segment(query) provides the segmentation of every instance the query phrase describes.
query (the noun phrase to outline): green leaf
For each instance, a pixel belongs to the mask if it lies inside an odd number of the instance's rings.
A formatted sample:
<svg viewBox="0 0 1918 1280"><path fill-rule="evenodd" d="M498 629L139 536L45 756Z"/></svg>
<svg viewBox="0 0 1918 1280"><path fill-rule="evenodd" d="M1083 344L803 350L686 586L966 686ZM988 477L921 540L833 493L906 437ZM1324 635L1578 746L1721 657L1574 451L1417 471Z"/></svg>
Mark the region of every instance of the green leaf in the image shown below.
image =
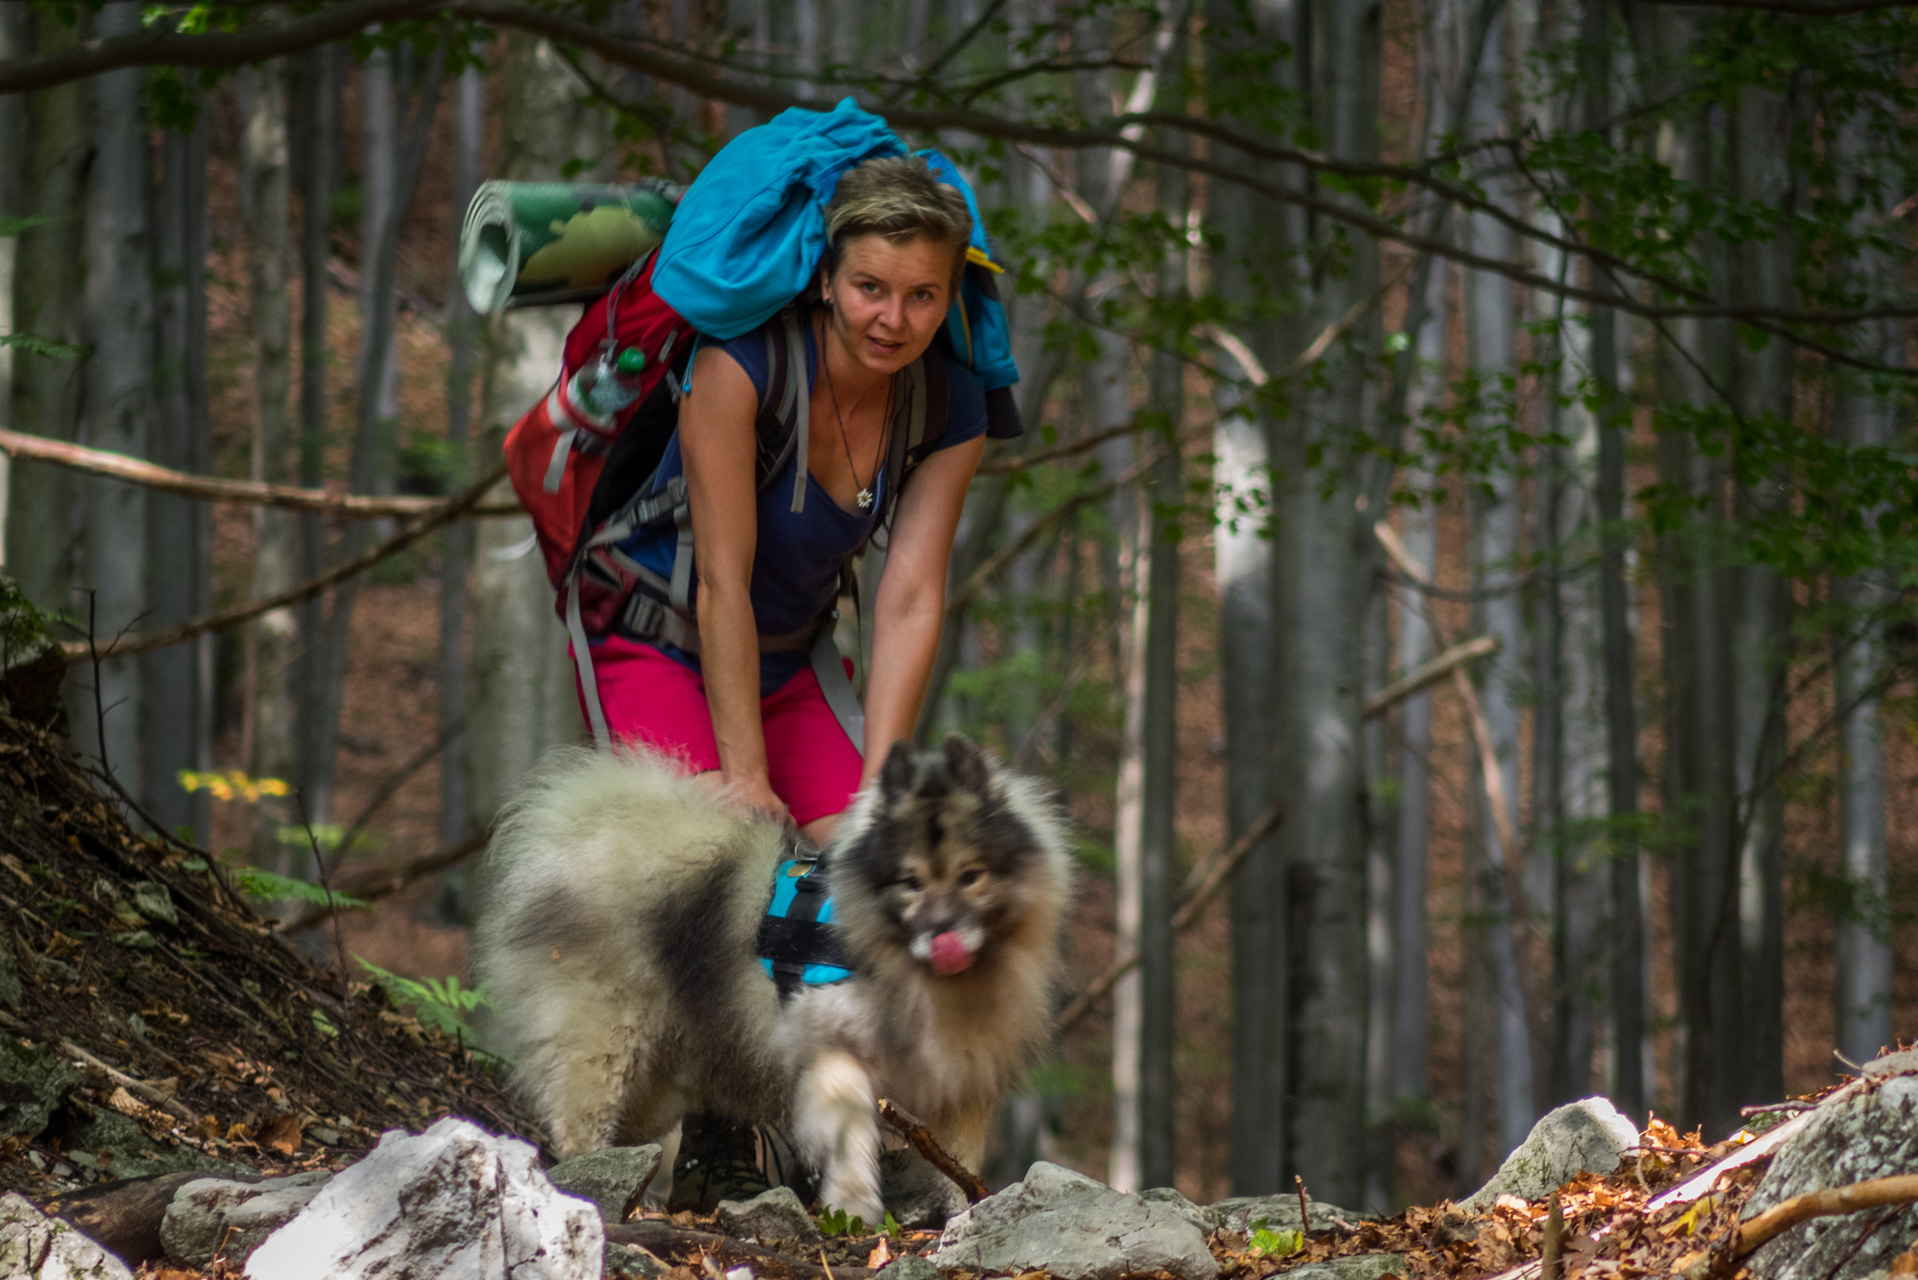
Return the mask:
<svg viewBox="0 0 1918 1280"><path fill-rule="evenodd" d="M1257 1256L1268 1256L1283 1257L1301 1251L1304 1247L1303 1232L1296 1230L1271 1231L1261 1222L1256 1223L1247 1247L1249 1252Z"/></svg>
<svg viewBox="0 0 1918 1280"><path fill-rule="evenodd" d="M0 348L13 347L30 354L49 359L64 360L78 359L86 355L86 348L44 339L22 332L0 335Z"/></svg>
<svg viewBox="0 0 1918 1280"><path fill-rule="evenodd" d="M829 1207L821 1213L818 1219L819 1228L824 1235L838 1237L859 1237L868 1234L866 1226L859 1216L849 1215L841 1209Z"/></svg>
<svg viewBox="0 0 1918 1280"><path fill-rule="evenodd" d="M323 886L253 867L248 866L237 869L234 879L241 891L253 897L269 900L289 900L311 905L331 905L347 908L363 907L370 904L364 900L338 893L329 894Z"/></svg>

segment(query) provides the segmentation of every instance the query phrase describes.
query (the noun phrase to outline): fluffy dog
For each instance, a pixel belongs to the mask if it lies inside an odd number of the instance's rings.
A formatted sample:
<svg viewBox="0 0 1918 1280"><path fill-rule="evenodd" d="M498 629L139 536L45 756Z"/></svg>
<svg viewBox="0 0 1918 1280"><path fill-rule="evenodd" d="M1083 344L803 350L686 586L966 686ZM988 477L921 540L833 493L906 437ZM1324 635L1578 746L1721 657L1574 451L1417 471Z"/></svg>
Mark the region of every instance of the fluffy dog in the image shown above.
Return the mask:
<svg viewBox="0 0 1918 1280"><path fill-rule="evenodd" d="M664 759L637 751L610 757L572 748L552 754L504 814L488 851L485 898L475 932L475 965L492 992L507 1050L562 1159L620 1142L660 1141L671 1158L681 1116L700 1109L782 1129L821 1176L821 1199L872 1224L882 1219L876 1098L888 1096L924 1120L943 1146L976 1170L993 1108L1048 1042L1061 916L1070 894L1071 866L1064 812L1042 784L1004 770L956 734L938 751L916 755L899 743L841 822L825 855L841 940L857 971L839 984L805 987L784 1002L755 956L756 939L789 838L776 823L739 816Z"/></svg>

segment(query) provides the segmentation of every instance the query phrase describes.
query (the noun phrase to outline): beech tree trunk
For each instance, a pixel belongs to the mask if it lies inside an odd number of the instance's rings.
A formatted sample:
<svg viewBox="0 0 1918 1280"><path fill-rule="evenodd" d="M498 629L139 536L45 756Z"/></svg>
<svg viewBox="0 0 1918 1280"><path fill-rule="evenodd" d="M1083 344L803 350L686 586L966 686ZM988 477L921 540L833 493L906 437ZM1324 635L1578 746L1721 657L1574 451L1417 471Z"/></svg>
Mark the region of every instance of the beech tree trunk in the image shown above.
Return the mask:
<svg viewBox="0 0 1918 1280"><path fill-rule="evenodd" d="M0 219L19 218L25 213L26 100L22 94L0 97ZM0 6L0 61L26 57L32 50L30 14L23 6ZM0 335L14 332L14 289L18 234L0 235ZM14 352L10 346L0 347L0 426L12 428L11 408ZM0 570L6 567L5 528L11 457L0 462Z"/></svg>
<svg viewBox="0 0 1918 1280"><path fill-rule="evenodd" d="M24 229L14 241L17 265L13 285L13 329L77 348L85 343L84 279L85 209L92 142L88 128L88 94L84 82L73 82L26 95L21 211L41 221ZM48 464L20 462L10 468L6 542L8 570L30 600L47 612L73 617L72 585L79 540L74 507L79 484L73 472ZM9 418L21 430L72 441L77 435L83 362L14 350ZM86 35L85 26L68 26L54 9L30 13L35 56L47 56L75 47ZM70 671L68 687L83 683Z"/></svg>
<svg viewBox="0 0 1918 1280"><path fill-rule="evenodd" d="M155 251L159 288L156 298L156 412L151 457L160 465L202 474L210 469L211 442L204 406L204 348L193 335L204 333L204 240L208 125L203 111L190 132L169 131L163 135ZM170 830L186 826L205 844L209 809L206 791L187 792L178 780L181 770L211 770L212 704L211 635L147 654L142 659L145 690L141 796L152 817ZM156 492L148 498L149 568L153 611L144 625L158 629L181 624L211 608L211 510L208 504Z"/></svg>
<svg viewBox="0 0 1918 1280"><path fill-rule="evenodd" d="M251 475L254 479L279 484L292 483L297 474L294 423L290 410L291 360L290 267L291 263L290 164L284 63L276 62L243 68L239 74L250 327L253 335L255 408ZM288 608L271 611L252 625L248 643L251 755L246 767L254 777L294 779L298 767L297 672L300 639L296 611ZM298 552L296 516L292 513L259 506L252 514L256 545L251 588L254 599L283 592L296 581ZM304 866L310 856L305 849L283 848L276 833L287 817L276 806L258 806L253 841L254 859L287 875Z"/></svg>
<svg viewBox="0 0 1918 1280"><path fill-rule="evenodd" d="M93 159L86 205L86 326L91 351L85 362L81 441L90 447L144 458L153 420L153 267L147 222L149 165L147 132L141 105L143 73L129 68L93 78ZM92 634L102 650L118 635L139 625L146 608L146 491L141 487L90 476L81 483L85 563L78 582L89 591ZM78 749L95 756L130 790L140 785L141 664L134 658L108 658L83 682L70 682L68 703ZM123 0L100 9L95 32L106 39L140 30L140 4Z"/></svg>
<svg viewBox="0 0 1918 1280"><path fill-rule="evenodd" d="M522 541L532 532L529 519L519 517L481 521L476 529L471 610L473 633L469 661L466 785L467 819L472 828L484 827L548 745L579 740L581 732L577 687L564 629L553 612L553 591L537 554L504 561L493 554ZM499 73L504 77L505 105L499 172L515 180L558 180L559 166L599 124L578 99L570 75L548 44L517 35L507 37ZM572 318L560 309L528 309L493 318L488 324L482 397L474 456L495 456L507 429L552 386L559 372L561 347Z"/></svg>
<svg viewBox="0 0 1918 1280"><path fill-rule="evenodd" d="M1225 183L1209 188L1207 209L1214 243L1209 272L1211 289L1224 303L1237 336L1262 367L1251 369L1227 349L1217 354L1221 367L1240 381L1216 384L1215 477L1220 507L1215 541L1228 835L1237 839L1280 797L1280 776L1274 761L1276 710L1274 558L1269 526L1274 498L1271 464L1275 423L1264 402L1245 391L1301 345L1297 322L1259 312L1252 306L1263 291L1292 288L1292 255L1302 247L1305 225L1295 209ZM1283 1102L1287 1018L1283 1000L1287 937L1281 885L1281 840L1274 835L1252 851L1235 874L1231 891L1232 1079L1231 1189L1236 1196L1279 1192L1285 1160L1286 1112ZM1224 78L1235 57L1258 40L1296 40L1301 23L1293 0L1272 0L1243 15L1233 0L1207 0L1207 58L1215 77ZM1296 62L1280 60L1270 73L1280 87L1298 87ZM1296 175L1263 161L1241 156L1241 163L1296 182Z"/></svg>
<svg viewBox="0 0 1918 1280"><path fill-rule="evenodd" d="M1838 910L1834 1004L1837 1050L1853 1063L1865 1063L1893 1042L1891 1011L1893 964L1886 814L1886 767L1881 692L1886 677L1885 614L1899 594L1888 574L1879 571L1831 581L1834 610L1833 699L1838 725L1842 874L1846 892ZM1897 406L1856 375L1846 376L1837 401L1838 429L1852 448L1892 446L1898 431ZM1896 321L1874 321L1866 327L1862 348L1870 358L1894 367L1904 365L1904 334ZM1864 119L1853 119L1840 128L1840 176L1859 187L1869 142ZM1868 250L1857 265L1859 284L1866 290L1897 275L1882 251ZM1860 224L1875 225L1886 215L1875 191L1854 190L1864 204L1857 216ZM1861 513L1868 526L1880 513Z"/></svg>

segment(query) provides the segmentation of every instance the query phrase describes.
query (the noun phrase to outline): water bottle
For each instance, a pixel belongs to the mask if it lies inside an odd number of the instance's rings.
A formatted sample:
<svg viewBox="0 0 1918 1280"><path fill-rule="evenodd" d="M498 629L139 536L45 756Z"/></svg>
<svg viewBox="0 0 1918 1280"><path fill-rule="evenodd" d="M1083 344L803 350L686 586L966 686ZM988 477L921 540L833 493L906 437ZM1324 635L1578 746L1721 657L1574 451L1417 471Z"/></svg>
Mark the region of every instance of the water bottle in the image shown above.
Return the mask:
<svg viewBox="0 0 1918 1280"><path fill-rule="evenodd" d="M583 366L576 372L569 388L569 400L599 421L609 422L641 396L641 375L647 364L645 354L635 347L616 349L609 343L602 350L598 359Z"/></svg>

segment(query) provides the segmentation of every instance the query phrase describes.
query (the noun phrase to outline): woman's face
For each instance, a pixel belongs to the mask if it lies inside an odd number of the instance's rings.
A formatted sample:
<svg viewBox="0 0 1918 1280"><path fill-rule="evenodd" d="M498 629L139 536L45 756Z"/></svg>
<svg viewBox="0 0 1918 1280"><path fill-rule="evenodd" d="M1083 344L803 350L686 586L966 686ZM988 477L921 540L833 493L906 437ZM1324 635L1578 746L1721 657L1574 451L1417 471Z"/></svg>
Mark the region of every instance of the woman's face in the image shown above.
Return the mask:
<svg viewBox="0 0 1918 1280"><path fill-rule="evenodd" d="M837 270L825 283L823 295L831 301L830 326L857 362L877 374L893 374L924 353L948 313L953 263L952 250L924 237L897 244L875 234L850 239L843 245Z"/></svg>

